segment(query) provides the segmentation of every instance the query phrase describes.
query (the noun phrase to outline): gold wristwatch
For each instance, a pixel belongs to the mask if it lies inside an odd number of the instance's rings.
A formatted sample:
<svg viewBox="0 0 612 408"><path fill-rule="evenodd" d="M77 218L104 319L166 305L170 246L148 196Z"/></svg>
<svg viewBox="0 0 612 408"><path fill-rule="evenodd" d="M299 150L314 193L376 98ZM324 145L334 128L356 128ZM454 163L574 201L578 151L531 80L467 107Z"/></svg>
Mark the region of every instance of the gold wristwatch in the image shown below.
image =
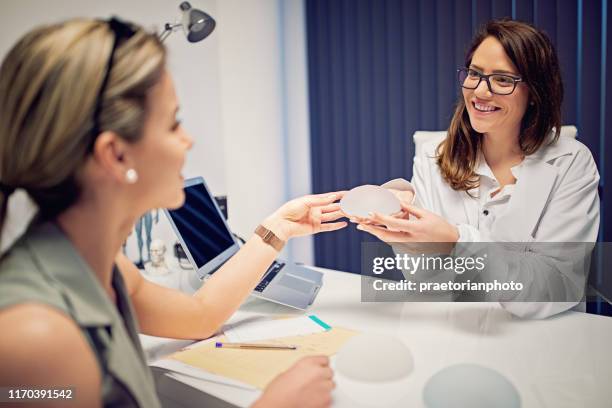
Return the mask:
<svg viewBox="0 0 612 408"><path fill-rule="evenodd" d="M270 230L261 225L260 225L254 230L255 234L259 236L264 242L271 246L275 249L280 252L284 246L285 242L277 236Z"/></svg>

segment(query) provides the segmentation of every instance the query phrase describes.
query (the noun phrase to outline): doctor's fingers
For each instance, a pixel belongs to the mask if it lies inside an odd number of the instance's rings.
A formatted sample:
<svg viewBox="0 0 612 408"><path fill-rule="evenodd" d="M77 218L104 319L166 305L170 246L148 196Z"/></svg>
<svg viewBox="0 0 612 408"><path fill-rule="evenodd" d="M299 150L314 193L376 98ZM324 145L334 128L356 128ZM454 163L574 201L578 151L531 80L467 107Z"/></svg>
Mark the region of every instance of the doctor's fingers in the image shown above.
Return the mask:
<svg viewBox="0 0 612 408"><path fill-rule="evenodd" d="M374 224L383 225L392 230L413 233L418 229L417 222L413 221L386 215L374 212L370 217L370 219Z"/></svg>
<svg viewBox="0 0 612 408"><path fill-rule="evenodd" d="M402 211L406 212L415 216L418 218L422 218L427 215L430 214L428 211L411 204L407 204L402 202L400 202L400 204Z"/></svg>
<svg viewBox="0 0 612 408"><path fill-rule="evenodd" d="M375 236L382 241L389 243L410 242L414 241L410 238L410 234L405 232L391 231L385 228L377 226L360 224L357 227L359 230L367 232Z"/></svg>
<svg viewBox="0 0 612 408"><path fill-rule="evenodd" d="M402 209L401 210L390 215L395 218L405 219L409 219L410 212L409 214L409 212Z"/></svg>

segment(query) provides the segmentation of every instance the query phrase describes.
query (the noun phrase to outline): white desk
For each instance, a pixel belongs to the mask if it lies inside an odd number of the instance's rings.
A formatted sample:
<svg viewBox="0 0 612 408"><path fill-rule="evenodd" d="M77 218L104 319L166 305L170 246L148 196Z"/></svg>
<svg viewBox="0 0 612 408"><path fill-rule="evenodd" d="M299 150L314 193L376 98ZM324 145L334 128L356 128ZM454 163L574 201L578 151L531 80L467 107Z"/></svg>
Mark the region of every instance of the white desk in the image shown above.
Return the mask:
<svg viewBox="0 0 612 408"><path fill-rule="evenodd" d="M314 313L333 326L340 326L364 332L382 333L399 337L408 345L415 359L415 369L410 378L410 392L406 398L394 406L423 407L422 390L428 379L440 369L456 363L474 363L495 369L507 377L518 389L523 407L612 407L612 318L575 312L568 312L544 321L525 321L514 318L495 303L361 303L360 298L360 275L319 269L325 274L323 287L309 312ZM210 395L209 405L201 405L203 400L193 401L193 394L185 393L187 402L174 394L173 399L187 406L222 406L224 401L239 406L246 406L257 398L257 393L224 385L185 378L181 381ZM295 313L291 309L268 302L253 299L245 304L229 322L233 322L254 314L280 314ZM334 407L358 407L339 386L334 393ZM166 344L165 352L172 350L172 345L149 338L143 341L146 350L160 354L159 344ZM166 378L159 386L162 397L172 393L172 383Z"/></svg>

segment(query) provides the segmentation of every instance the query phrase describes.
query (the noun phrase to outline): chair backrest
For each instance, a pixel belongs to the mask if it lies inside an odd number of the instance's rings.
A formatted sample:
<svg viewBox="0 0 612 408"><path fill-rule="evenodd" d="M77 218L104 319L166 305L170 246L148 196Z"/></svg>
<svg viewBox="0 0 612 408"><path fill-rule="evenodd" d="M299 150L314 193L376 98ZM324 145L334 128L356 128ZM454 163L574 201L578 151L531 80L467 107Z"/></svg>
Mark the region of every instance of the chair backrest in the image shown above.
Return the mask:
<svg viewBox="0 0 612 408"><path fill-rule="evenodd" d="M413 136L413 140L415 145L415 155L420 154L423 144L430 141L435 141L440 142L446 137L447 131L416 131ZM576 138L577 132L577 128L573 125L567 125L561 127L561 137L567 137Z"/></svg>

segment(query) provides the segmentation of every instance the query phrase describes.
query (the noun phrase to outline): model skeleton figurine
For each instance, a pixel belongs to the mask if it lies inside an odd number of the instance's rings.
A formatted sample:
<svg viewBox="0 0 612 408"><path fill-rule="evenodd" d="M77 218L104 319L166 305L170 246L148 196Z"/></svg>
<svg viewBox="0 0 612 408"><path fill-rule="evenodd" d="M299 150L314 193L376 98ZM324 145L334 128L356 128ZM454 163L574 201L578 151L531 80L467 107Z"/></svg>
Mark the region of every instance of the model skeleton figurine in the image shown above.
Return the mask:
<svg viewBox="0 0 612 408"><path fill-rule="evenodd" d="M150 261L145 263L144 265L146 273L152 276L158 276L167 274L170 272L165 260L166 247L164 241L157 239L153 240L150 246Z"/></svg>

